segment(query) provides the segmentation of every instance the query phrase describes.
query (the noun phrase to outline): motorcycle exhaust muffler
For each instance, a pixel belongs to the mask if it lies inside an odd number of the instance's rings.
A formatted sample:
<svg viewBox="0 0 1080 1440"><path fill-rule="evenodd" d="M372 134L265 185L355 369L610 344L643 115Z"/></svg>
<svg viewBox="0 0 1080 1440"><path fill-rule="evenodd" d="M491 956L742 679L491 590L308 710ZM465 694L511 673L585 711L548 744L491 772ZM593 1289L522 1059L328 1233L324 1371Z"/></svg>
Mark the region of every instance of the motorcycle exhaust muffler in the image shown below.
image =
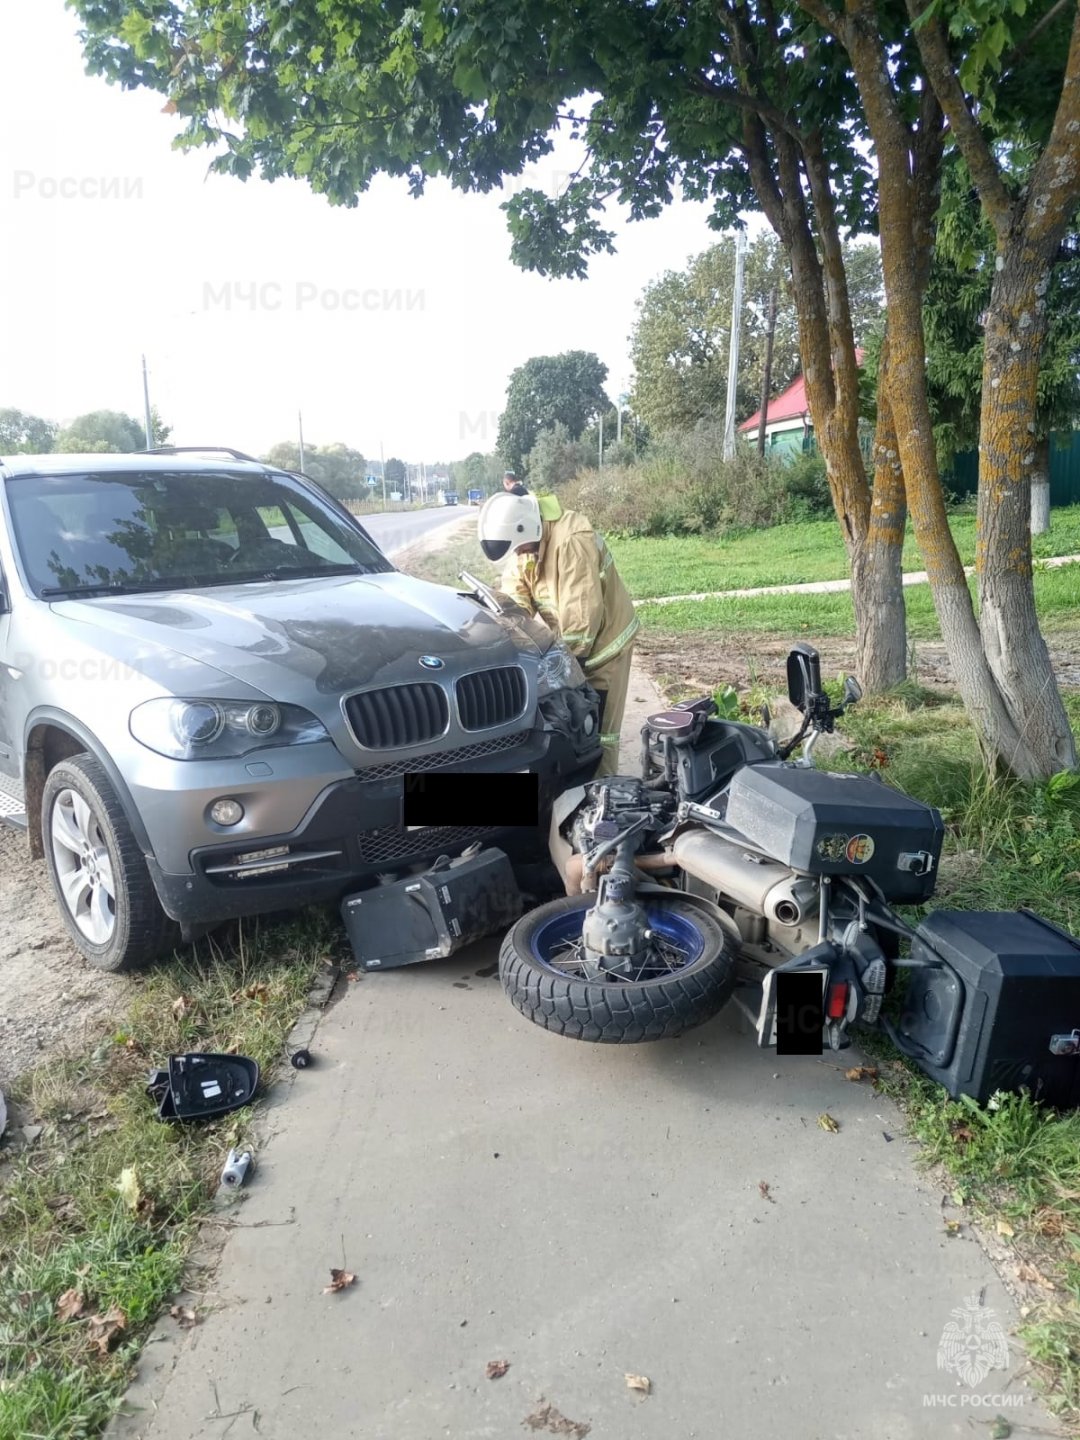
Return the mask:
<svg viewBox="0 0 1080 1440"><path fill-rule="evenodd" d="M690 830L677 837L670 848L673 861L690 875L705 883L741 908L764 916L773 923L796 927L818 909L818 887L812 879L794 875L786 865L749 855L725 839L704 830Z"/></svg>

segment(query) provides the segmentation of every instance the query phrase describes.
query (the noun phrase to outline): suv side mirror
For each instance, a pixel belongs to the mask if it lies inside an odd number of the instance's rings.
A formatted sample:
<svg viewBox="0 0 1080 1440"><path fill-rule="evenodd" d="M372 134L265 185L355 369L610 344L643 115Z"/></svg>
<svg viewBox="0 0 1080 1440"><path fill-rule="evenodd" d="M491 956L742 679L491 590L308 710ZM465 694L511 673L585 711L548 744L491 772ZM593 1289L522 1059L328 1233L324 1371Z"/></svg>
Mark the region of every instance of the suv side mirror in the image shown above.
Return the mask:
<svg viewBox="0 0 1080 1440"><path fill-rule="evenodd" d="M789 701L794 707L805 713L811 701L821 694L820 659L817 651L809 644L801 643L793 647L787 659L787 676Z"/></svg>

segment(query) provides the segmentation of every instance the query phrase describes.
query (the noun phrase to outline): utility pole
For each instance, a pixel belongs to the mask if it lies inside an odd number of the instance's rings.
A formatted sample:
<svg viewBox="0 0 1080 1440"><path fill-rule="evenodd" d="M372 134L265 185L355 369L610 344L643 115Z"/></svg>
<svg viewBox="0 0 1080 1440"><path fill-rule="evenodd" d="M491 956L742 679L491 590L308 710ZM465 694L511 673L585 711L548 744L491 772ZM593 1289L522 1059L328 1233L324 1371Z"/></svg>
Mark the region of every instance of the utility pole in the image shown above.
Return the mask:
<svg viewBox="0 0 1080 1440"><path fill-rule="evenodd" d="M144 415L146 446L147 451L154 449L153 423L149 396L147 364L145 355L142 355L142 372L144 396Z"/></svg>
<svg viewBox="0 0 1080 1440"><path fill-rule="evenodd" d="M302 423L302 413L298 411L299 454L299 468L301 473L304 473L305 461L305 454Z"/></svg>
<svg viewBox="0 0 1080 1440"><path fill-rule="evenodd" d="M622 435L622 430L623 410L628 397L624 394L620 394L618 398L617 427L616 441L617 445L621 445Z"/></svg>
<svg viewBox="0 0 1080 1440"><path fill-rule="evenodd" d="M740 343L743 282L746 241L746 231L740 230L736 232L735 273L733 295L726 410L723 456L726 461L734 458L736 445L735 430L735 411Z"/></svg>
<svg viewBox="0 0 1080 1440"><path fill-rule="evenodd" d="M777 288L773 286L770 295L760 410L760 420L757 439L758 456L764 456L766 448L766 434L767 412L771 388L771 373L777 306Z"/></svg>
<svg viewBox="0 0 1080 1440"><path fill-rule="evenodd" d="M604 455L604 418L602 412L599 418L599 467L602 468Z"/></svg>
<svg viewBox="0 0 1080 1440"><path fill-rule="evenodd" d="M387 504L387 495L385 469L384 449L382 440L380 440L380 459L384 508Z"/></svg>

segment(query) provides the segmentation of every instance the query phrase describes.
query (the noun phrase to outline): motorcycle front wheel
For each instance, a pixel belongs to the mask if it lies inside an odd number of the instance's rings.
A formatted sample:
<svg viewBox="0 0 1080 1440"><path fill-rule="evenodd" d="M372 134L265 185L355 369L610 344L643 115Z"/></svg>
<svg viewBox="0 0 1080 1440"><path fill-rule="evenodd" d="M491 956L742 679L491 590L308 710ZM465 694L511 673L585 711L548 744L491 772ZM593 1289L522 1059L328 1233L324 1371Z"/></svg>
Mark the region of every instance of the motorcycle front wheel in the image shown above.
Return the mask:
<svg viewBox="0 0 1080 1440"><path fill-rule="evenodd" d="M635 1043L674 1037L712 1018L729 999L734 983L735 948L730 937L713 918L682 898L650 895L646 909L651 933L648 952L629 977L588 978L582 956L582 921L595 899L594 894L559 898L528 913L509 932L500 948L499 975L510 1001L530 1021L558 1035L596 1043Z"/></svg>

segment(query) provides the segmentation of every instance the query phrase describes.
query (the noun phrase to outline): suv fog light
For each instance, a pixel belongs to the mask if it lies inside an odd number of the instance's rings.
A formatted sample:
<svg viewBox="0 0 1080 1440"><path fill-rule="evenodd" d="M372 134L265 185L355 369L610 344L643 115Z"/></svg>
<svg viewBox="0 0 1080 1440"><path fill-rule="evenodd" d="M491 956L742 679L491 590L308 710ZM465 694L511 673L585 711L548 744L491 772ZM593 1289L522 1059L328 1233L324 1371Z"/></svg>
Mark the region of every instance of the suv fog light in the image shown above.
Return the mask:
<svg viewBox="0 0 1080 1440"><path fill-rule="evenodd" d="M217 824L224 826L232 826L238 823L243 817L245 812L242 805L233 798L222 798L214 802L210 809L211 819Z"/></svg>

